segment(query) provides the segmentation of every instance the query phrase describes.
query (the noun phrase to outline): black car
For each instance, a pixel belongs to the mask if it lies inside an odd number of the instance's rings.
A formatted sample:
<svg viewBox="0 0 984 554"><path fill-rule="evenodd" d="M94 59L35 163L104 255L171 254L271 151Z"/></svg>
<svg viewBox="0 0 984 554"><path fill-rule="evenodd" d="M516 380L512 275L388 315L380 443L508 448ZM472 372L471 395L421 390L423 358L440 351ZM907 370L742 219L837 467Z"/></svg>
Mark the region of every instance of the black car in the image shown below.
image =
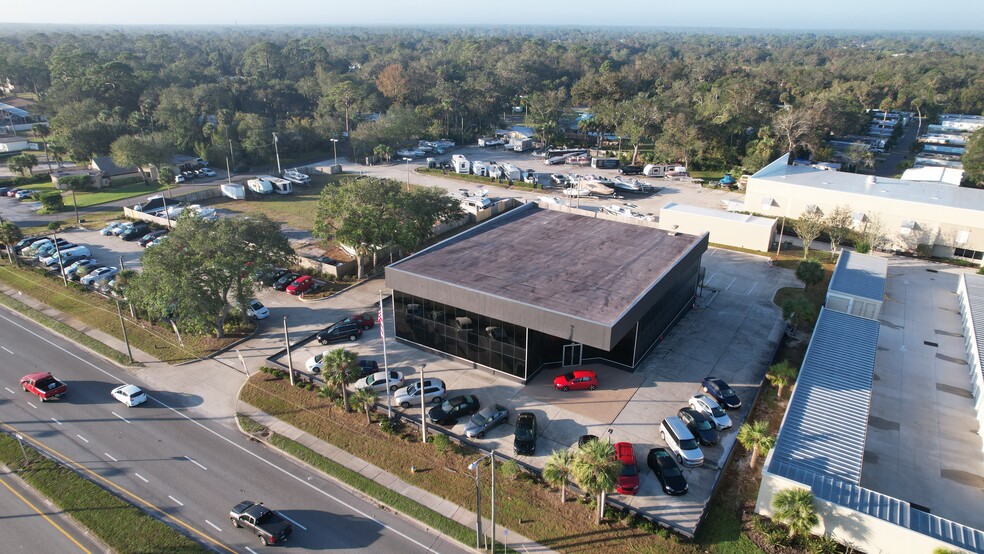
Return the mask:
<svg viewBox="0 0 984 554"><path fill-rule="evenodd" d="M138 245L145 248L153 241L158 238L167 234L169 232L166 230L157 230L146 234L137 241Z"/></svg>
<svg viewBox="0 0 984 554"><path fill-rule="evenodd" d="M520 412L517 417L515 424L514 450L516 454L527 455L533 455L535 452L537 433L537 420L535 414L531 412Z"/></svg>
<svg viewBox="0 0 984 554"><path fill-rule="evenodd" d="M619 168L619 172L623 175L641 175L643 172L643 166L635 165L626 165Z"/></svg>
<svg viewBox="0 0 984 554"><path fill-rule="evenodd" d="M678 411L678 417L685 423L699 443L705 445L714 445L718 443L719 438L714 426L703 414L694 409L686 406Z"/></svg>
<svg viewBox="0 0 984 554"><path fill-rule="evenodd" d="M472 395L466 395L449 398L439 405L432 407L428 412L428 419L432 422L439 425L443 425L456 422L458 418L474 414L480 409L480 404L476 396Z"/></svg>
<svg viewBox="0 0 984 554"><path fill-rule="evenodd" d="M60 264L56 262L53 266L49 267L50 270L55 271L61 271L62 268L66 268L75 263L82 260L89 259L89 255L83 255L79 254L81 255L76 255L67 257L62 260Z"/></svg>
<svg viewBox="0 0 984 554"><path fill-rule="evenodd" d="M688 485L680 467L673 458L673 456L665 447L658 447L650 450L647 457L647 462L649 467L654 473L661 484L663 491L669 495L682 495L686 493L688 489Z"/></svg>
<svg viewBox="0 0 984 554"><path fill-rule="evenodd" d="M6 195L6 193L13 187L0 187L0 195Z"/></svg>
<svg viewBox="0 0 984 554"><path fill-rule="evenodd" d="M302 275L297 273L292 272L288 272L280 277L273 283L272 288L278 291L285 291L287 287L295 280Z"/></svg>
<svg viewBox="0 0 984 554"><path fill-rule="evenodd" d="M376 360L367 360L363 359L358 362L361 372L361 376L364 377L371 375L378 372L379 368L378 364Z"/></svg>
<svg viewBox="0 0 984 554"><path fill-rule="evenodd" d="M133 241L142 237L151 232L150 226L145 223L136 223L125 231L120 236L121 240L126 241Z"/></svg>
<svg viewBox="0 0 984 554"><path fill-rule="evenodd" d="M715 399L723 408L731 410L737 409L741 407L741 403L740 399L733 389L724 381L711 376L703 378L702 385L703 391Z"/></svg>
<svg viewBox="0 0 984 554"><path fill-rule="evenodd" d="M362 330L357 324L336 324L318 333L316 338L321 345L326 345L332 342L337 342L345 340L354 341L358 339L362 334Z"/></svg>
<svg viewBox="0 0 984 554"><path fill-rule="evenodd" d="M265 286L271 286L282 277L289 273L289 270L281 268L273 268L258 274L257 279Z"/></svg>
<svg viewBox="0 0 984 554"><path fill-rule="evenodd" d="M34 236L32 237L27 237L22 239L15 244L13 248L14 254L19 255L23 252L22 251L29 247L34 243L44 239L48 237L42 236Z"/></svg>

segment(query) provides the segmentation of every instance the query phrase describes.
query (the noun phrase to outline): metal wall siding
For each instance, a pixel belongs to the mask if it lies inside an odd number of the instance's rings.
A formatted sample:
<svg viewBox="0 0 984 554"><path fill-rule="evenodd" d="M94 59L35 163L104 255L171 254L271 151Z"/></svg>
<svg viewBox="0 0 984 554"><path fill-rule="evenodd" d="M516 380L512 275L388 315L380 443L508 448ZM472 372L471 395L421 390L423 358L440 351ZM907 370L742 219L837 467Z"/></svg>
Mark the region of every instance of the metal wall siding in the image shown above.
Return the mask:
<svg viewBox="0 0 984 554"><path fill-rule="evenodd" d="M844 250L841 253L829 287L829 291L875 300L879 302L883 300L887 273L887 259L875 256L855 253Z"/></svg>

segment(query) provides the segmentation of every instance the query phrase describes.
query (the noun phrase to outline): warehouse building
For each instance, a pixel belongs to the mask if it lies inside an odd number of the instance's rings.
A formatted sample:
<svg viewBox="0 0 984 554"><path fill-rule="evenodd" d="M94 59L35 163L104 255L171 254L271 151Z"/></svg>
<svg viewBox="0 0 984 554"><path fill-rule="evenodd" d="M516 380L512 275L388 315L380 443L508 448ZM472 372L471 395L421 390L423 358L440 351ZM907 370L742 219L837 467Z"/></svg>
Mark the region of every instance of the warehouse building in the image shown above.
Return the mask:
<svg viewBox="0 0 984 554"><path fill-rule="evenodd" d="M870 225L880 225L887 240L886 249L913 254L922 244L929 248L933 256L962 258L979 264L984 263L984 190L957 187L940 182L909 181L833 171L825 171L807 166L787 165L787 154L748 178L744 211L761 215L797 218L804 212L817 211L827 214L838 206L847 206L854 215L854 228L859 231Z"/></svg>
<svg viewBox="0 0 984 554"><path fill-rule="evenodd" d="M564 207L547 207L532 202L386 267L386 285L393 290L393 308L397 339L498 372L525 382L544 367L575 366L592 359L627 369L633 369L647 353L692 306L698 290L701 258L708 245L707 233L698 236L670 233L651 227L586 216Z"/></svg>

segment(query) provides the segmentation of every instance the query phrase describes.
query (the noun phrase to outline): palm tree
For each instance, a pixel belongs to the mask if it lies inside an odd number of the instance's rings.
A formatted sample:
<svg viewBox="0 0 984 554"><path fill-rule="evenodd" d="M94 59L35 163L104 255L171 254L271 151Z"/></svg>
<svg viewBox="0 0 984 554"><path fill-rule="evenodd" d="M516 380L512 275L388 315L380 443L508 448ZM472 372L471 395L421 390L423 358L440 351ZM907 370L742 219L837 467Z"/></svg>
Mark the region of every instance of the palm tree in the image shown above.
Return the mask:
<svg viewBox="0 0 984 554"><path fill-rule="evenodd" d="M343 400L343 406L346 412L350 412L350 407L348 401L347 386L351 381L359 376L360 372L357 363L357 356L355 353L343 348L339 348L323 353L323 375L327 383L340 388Z"/></svg>
<svg viewBox="0 0 984 554"><path fill-rule="evenodd" d="M621 468L620 462L616 460L614 447L610 443L597 440L593 440L580 447L571 465L572 478L578 486L588 494L598 495L598 510L596 523L600 525L604 514L605 495L615 488Z"/></svg>
<svg viewBox="0 0 984 554"><path fill-rule="evenodd" d="M9 221L4 221L0 227L0 242L5 246L11 263L16 264L13 254L13 250L11 246L19 241L23 238L23 233L16 223Z"/></svg>
<svg viewBox="0 0 984 554"><path fill-rule="evenodd" d="M760 454L766 454L775 445L775 437L768 434L768 422L764 421L755 421L757 422L746 423L741 426L737 435L737 439L746 449L751 450L752 454L750 462L750 467L755 468Z"/></svg>
<svg viewBox="0 0 984 554"><path fill-rule="evenodd" d="M367 421L367 425L371 424L370 413L378 399L378 393L374 390L368 387L356 390L353 394L352 399L353 404L361 409L366 413Z"/></svg>
<svg viewBox="0 0 984 554"><path fill-rule="evenodd" d="M796 277L805 284L805 290L808 290L823 280L825 273L823 266L817 260L811 259L800 261L795 272Z"/></svg>
<svg viewBox="0 0 984 554"><path fill-rule="evenodd" d="M766 377L773 386L777 388L777 398L781 399L784 387L790 384L797 375L798 371L788 360L782 360L784 361L771 365Z"/></svg>
<svg viewBox="0 0 984 554"><path fill-rule="evenodd" d="M569 451L563 449L553 451L546 461L542 473L543 479L549 484L560 488L562 504L566 502L566 494L567 484L571 474L571 469L572 457Z"/></svg>
<svg viewBox="0 0 984 554"><path fill-rule="evenodd" d="M789 526L789 538L794 538L798 535L808 534L810 530L819 523L819 518L816 513L813 501L814 497L810 490L801 488L790 488L778 492L773 499L774 517Z"/></svg>

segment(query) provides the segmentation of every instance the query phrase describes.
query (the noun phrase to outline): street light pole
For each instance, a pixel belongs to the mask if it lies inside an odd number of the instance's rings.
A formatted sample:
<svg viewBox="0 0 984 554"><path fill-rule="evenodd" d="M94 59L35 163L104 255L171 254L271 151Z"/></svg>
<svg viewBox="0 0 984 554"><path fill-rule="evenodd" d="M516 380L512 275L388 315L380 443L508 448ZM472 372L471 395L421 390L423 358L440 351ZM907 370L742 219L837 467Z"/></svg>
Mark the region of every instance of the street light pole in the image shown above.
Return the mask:
<svg viewBox="0 0 984 554"><path fill-rule="evenodd" d="M285 341L286 349L288 357L288 363L289 375L290 383L292 387L295 385L294 380L294 375L292 363L292 358L290 346L289 339L287 324L287 316L284 316L283 321Z"/></svg>
<svg viewBox="0 0 984 554"><path fill-rule="evenodd" d="M494 450L469 464L468 469L475 471L476 493L477 502L476 509L477 516L476 531L477 536L476 541L476 549L481 549L482 522L481 509L480 472L480 463L487 458L490 459L492 468L491 471L492 480L491 491L492 514L491 518L492 522L492 547L494 553L495 545L495 452Z"/></svg>
<svg viewBox="0 0 984 554"><path fill-rule="evenodd" d="M426 362L420 366L420 380L419 384L420 388L421 406L421 419L422 441L425 445L427 441L426 416L426 403L424 400L424 370L426 366Z"/></svg>
<svg viewBox="0 0 984 554"><path fill-rule="evenodd" d="M407 162L406 167L407 165L407 191L410 192L410 168L409 164L412 159L413 158L405 157L402 159Z"/></svg>
<svg viewBox="0 0 984 554"><path fill-rule="evenodd" d="M334 166L338 167L337 154L337 145L338 139L330 139L333 144L334 160Z"/></svg>
<svg viewBox="0 0 984 554"><path fill-rule="evenodd" d="M277 162L278 176L282 175L281 165L279 157L278 140L276 133L271 133L273 134L273 138L275 149L276 160Z"/></svg>
<svg viewBox="0 0 984 554"><path fill-rule="evenodd" d="M380 309L379 313L380 335L383 344L384 366L384 371L386 374L387 411L388 419L392 419L392 405L390 393L389 378L389 374L387 354L385 332L385 321L382 315L383 313L383 289L378 290L379 296L379 303Z"/></svg>

